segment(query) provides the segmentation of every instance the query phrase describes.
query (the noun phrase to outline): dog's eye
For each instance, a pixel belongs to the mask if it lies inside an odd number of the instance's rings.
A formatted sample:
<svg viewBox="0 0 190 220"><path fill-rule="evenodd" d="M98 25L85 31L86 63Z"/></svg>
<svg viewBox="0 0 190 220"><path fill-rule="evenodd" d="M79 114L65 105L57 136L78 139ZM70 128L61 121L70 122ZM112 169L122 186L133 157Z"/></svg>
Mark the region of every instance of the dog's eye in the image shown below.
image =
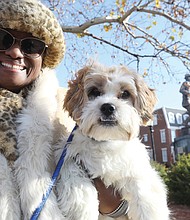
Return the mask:
<svg viewBox="0 0 190 220"><path fill-rule="evenodd" d="M120 96L121 99L128 99L130 97L130 93L126 90L124 92L123 90Z"/></svg>
<svg viewBox="0 0 190 220"><path fill-rule="evenodd" d="M94 87L95 88L91 88L88 93L88 97L89 99L93 99L101 95L101 93L98 89Z"/></svg>

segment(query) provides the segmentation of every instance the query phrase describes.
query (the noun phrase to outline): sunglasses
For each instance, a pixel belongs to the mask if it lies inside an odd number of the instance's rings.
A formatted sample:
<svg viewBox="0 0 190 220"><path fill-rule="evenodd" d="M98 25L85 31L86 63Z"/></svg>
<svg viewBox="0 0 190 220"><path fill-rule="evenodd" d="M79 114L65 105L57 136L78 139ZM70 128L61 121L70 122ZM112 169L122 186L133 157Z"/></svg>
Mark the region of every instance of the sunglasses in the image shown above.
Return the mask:
<svg viewBox="0 0 190 220"><path fill-rule="evenodd" d="M48 46L42 41L36 38L32 37L27 37L22 39L18 39L16 38L10 33L6 30L0 28L0 51L5 51L11 48L15 43L16 42L18 42L20 47L20 51L21 51L23 55L29 58L37 58L43 54L45 50Z"/></svg>

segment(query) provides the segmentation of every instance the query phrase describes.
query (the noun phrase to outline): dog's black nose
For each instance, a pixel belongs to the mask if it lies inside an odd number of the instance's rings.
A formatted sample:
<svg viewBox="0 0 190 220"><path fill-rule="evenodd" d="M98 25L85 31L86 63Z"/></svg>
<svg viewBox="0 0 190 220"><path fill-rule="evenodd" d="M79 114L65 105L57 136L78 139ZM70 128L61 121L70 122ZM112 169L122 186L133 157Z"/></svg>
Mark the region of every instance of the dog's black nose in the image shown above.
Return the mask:
<svg viewBox="0 0 190 220"><path fill-rule="evenodd" d="M112 104L108 103L104 103L101 107L100 109L102 113L106 116L109 116L113 114L115 110L115 106Z"/></svg>

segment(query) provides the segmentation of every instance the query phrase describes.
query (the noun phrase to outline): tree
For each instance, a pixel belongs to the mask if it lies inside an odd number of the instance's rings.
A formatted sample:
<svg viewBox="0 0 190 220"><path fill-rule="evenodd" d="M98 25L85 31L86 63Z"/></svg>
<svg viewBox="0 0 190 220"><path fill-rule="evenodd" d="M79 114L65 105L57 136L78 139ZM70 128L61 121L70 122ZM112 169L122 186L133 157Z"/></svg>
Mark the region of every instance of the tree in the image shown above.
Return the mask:
<svg viewBox="0 0 190 220"><path fill-rule="evenodd" d="M67 43L67 54L65 58L65 65L69 65L69 69L72 69L69 60L72 60L72 67L81 67L85 60L97 53L104 53L103 57L110 58L113 62L122 63L135 68L145 77L150 77L153 81L156 75L159 80L165 81L164 73L172 77L177 77L176 73L184 73L190 70L190 46L189 42L190 22L189 16L190 10L190 0L181 1L177 0L112 0L43 0L57 16L61 24Z"/></svg>
<svg viewBox="0 0 190 220"><path fill-rule="evenodd" d="M167 183L169 190L169 192L170 200L176 203L177 204L181 204L190 206L190 154L187 155L183 154L185 155L178 156L178 160L177 160L176 164L172 165L168 173L168 179Z"/></svg>
<svg viewBox="0 0 190 220"><path fill-rule="evenodd" d="M154 169L158 172L160 176L163 180L165 184L167 184L169 180L168 177L168 171L169 169L163 164L159 163L155 161L151 161L151 164Z"/></svg>

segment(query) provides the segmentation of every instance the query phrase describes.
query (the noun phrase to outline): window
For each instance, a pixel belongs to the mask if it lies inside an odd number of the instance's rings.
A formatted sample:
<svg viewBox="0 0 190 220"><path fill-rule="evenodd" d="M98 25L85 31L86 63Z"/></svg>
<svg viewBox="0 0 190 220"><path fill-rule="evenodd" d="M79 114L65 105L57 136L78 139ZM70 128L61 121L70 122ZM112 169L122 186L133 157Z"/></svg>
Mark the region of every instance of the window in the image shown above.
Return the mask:
<svg viewBox="0 0 190 220"><path fill-rule="evenodd" d="M189 116L188 114L184 114L183 117L184 122Z"/></svg>
<svg viewBox="0 0 190 220"><path fill-rule="evenodd" d="M182 115L179 113L176 114L177 124L182 124Z"/></svg>
<svg viewBox="0 0 190 220"><path fill-rule="evenodd" d="M158 123L158 119L157 114L154 114L153 117L153 125L157 125Z"/></svg>
<svg viewBox="0 0 190 220"><path fill-rule="evenodd" d="M174 142L174 140L176 137L176 130L175 129L171 129L171 134L172 142Z"/></svg>
<svg viewBox="0 0 190 220"><path fill-rule="evenodd" d="M184 152L184 151L183 147L177 147L177 154L183 154Z"/></svg>
<svg viewBox="0 0 190 220"><path fill-rule="evenodd" d="M165 162L163 163L168 162L167 148L163 148L161 149L162 151L162 161Z"/></svg>
<svg viewBox="0 0 190 220"><path fill-rule="evenodd" d="M147 149L149 157L150 157L150 160L153 160L153 151L150 147L149 149Z"/></svg>
<svg viewBox="0 0 190 220"><path fill-rule="evenodd" d="M143 140L144 142L148 142L148 134L144 134L143 136Z"/></svg>
<svg viewBox="0 0 190 220"><path fill-rule="evenodd" d="M171 156L173 161L171 162L176 162L175 157L175 153L174 146L171 146Z"/></svg>
<svg viewBox="0 0 190 220"><path fill-rule="evenodd" d="M168 116L170 124L171 123L175 123L175 118L174 113L170 112L168 112Z"/></svg>
<svg viewBox="0 0 190 220"><path fill-rule="evenodd" d="M161 129L160 132L161 143L166 143L166 136L165 129Z"/></svg>

